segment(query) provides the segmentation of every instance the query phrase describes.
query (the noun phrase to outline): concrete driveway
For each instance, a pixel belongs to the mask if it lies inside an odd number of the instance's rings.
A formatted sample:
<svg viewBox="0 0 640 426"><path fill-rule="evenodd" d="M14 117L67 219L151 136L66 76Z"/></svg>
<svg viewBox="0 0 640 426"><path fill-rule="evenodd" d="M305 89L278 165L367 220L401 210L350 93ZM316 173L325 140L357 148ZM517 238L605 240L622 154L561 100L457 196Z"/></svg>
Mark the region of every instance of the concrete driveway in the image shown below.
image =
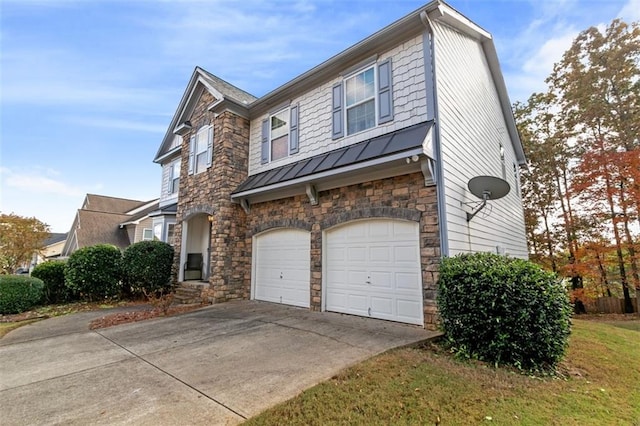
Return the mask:
<svg viewBox="0 0 640 426"><path fill-rule="evenodd" d="M92 331L88 330L88 323L93 319L105 315L105 311L78 314L50 319L17 329L0 340L0 411L3 425L68 424L176 424L236 424L298 394L303 390L331 377L346 367L394 347L412 344L432 338L437 334L413 326L331 313L317 313L293 307L252 301L240 301L211 306L183 315L123 325Z"/></svg>

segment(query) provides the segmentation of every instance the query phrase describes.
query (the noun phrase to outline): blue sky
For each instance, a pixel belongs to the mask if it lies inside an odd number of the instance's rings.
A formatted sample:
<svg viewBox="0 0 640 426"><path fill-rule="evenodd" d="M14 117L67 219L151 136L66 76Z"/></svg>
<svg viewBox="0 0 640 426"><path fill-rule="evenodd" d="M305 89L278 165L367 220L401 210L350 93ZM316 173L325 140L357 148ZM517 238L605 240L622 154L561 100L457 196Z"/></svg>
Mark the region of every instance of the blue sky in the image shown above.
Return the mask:
<svg viewBox="0 0 640 426"><path fill-rule="evenodd" d="M198 65L259 97L426 3L412 0L258 1L27 0L0 0L0 212L36 217L50 225L53 232L67 232L86 192L144 200L158 198L160 190L160 167L152 161L193 70ZM544 80L579 31L595 25L605 25L618 16L628 22L640 20L640 0L449 0L450 5L493 34L512 102L526 100L532 92L545 90Z"/></svg>

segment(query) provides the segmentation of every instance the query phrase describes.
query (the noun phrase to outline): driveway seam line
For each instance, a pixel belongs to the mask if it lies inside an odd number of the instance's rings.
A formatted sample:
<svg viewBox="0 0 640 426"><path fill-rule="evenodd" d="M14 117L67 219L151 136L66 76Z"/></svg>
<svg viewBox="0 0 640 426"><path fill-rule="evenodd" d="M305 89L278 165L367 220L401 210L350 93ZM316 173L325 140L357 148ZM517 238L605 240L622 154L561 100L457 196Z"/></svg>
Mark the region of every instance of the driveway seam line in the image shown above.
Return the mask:
<svg viewBox="0 0 640 426"><path fill-rule="evenodd" d="M306 332L334 341L338 343L344 344L351 347L355 349L366 349L366 348L346 342L332 336L329 336L321 333L306 329L279 323L274 321L275 322L260 320L258 321L262 322L266 324L270 324L280 326L294 330ZM286 318L291 318L290 316Z"/></svg>
<svg viewBox="0 0 640 426"><path fill-rule="evenodd" d="M235 414L245 420L247 420L247 417L232 408L210 396L191 385L165 370L147 360L141 356L137 354L115 341L95 330L93 331L105 339L118 346L138 359L170 377L179 382L210 400Z"/></svg>

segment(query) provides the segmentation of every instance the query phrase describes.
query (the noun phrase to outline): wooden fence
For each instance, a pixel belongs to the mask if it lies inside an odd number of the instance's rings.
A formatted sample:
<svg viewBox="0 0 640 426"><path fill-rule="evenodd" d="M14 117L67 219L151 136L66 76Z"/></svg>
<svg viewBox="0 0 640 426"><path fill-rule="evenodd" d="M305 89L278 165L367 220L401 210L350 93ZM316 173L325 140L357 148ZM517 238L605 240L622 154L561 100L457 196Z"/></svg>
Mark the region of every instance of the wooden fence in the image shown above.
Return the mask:
<svg viewBox="0 0 640 426"><path fill-rule="evenodd" d="M596 312L601 313L615 313L620 314L624 313L624 299L615 297L599 297L596 301ZM638 312L638 298L632 298L632 301L634 312Z"/></svg>

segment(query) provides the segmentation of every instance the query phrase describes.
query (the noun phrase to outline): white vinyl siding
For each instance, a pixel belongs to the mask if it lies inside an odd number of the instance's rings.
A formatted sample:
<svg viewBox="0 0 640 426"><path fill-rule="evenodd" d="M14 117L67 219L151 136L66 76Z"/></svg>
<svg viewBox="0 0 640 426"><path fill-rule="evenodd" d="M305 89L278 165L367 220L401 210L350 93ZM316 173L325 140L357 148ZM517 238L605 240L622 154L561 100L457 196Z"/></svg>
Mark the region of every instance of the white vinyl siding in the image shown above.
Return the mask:
<svg viewBox="0 0 640 426"><path fill-rule="evenodd" d="M466 222L466 212L472 210L472 203L480 201L468 192L467 183L472 177L480 175L502 176L501 143L504 149L505 163L516 163L514 149L509 137L495 86L481 45L476 41L441 23L434 22L436 46L435 50L439 115L448 229L449 255L467 252L495 252L500 249L512 256L527 258L527 248L521 199L512 176L506 176L512 191L502 199L493 201L470 222Z"/></svg>
<svg viewBox="0 0 640 426"><path fill-rule="evenodd" d="M296 161L359 142L416 124L423 122L427 119L427 115L422 36L419 35L390 50L380 53L377 65L383 64L387 59L392 59L391 63L392 87L393 119L376 126L352 135L346 135L346 128L344 137L332 139L333 89L335 85L344 81L343 77L339 76L291 99L292 105L299 104L299 149L297 155L287 157L272 163L262 161L262 121L269 119L267 114L251 119L250 143L249 176ZM377 96L383 96L382 91Z"/></svg>

